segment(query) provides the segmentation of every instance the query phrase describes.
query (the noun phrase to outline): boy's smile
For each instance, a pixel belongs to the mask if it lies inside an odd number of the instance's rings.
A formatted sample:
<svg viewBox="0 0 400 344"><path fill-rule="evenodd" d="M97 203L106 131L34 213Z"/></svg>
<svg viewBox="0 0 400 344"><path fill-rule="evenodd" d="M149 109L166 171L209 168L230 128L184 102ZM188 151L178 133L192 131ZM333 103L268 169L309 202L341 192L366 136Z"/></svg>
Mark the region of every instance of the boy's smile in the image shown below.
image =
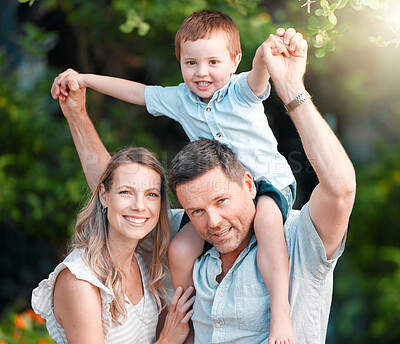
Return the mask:
<svg viewBox="0 0 400 344"><path fill-rule="evenodd" d="M208 103L215 92L225 86L229 81L231 76L236 70L241 58L240 53L233 61L228 50L227 41L225 34L221 32L211 34L207 39L199 39L195 41L189 41L181 42L181 69L184 81L190 90L198 95L202 101Z"/></svg>

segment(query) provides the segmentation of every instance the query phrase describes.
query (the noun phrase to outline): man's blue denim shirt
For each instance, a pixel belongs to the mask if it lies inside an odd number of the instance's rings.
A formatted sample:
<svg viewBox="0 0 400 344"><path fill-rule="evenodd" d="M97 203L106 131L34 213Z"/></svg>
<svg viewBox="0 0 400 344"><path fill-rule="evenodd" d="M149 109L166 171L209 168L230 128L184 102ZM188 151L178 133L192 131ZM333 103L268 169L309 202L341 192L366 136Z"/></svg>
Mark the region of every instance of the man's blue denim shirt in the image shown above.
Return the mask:
<svg viewBox="0 0 400 344"><path fill-rule="evenodd" d="M221 272L221 263L218 252L214 247L196 261L194 266L193 277L196 290L196 298L192 320L194 327L196 344L227 343L249 344L266 343L269 335L270 317L269 294L258 268L256 256L257 252L257 242L254 234L248 245L241 253L228 273L219 284L215 279ZM300 212L292 210L285 224L285 233L289 256L289 297L294 337L294 344L318 344L325 343L326 332L332 297L333 271L337 261L343 251L345 238L337 249L331 260L327 260L324 247L311 221L307 203Z"/></svg>

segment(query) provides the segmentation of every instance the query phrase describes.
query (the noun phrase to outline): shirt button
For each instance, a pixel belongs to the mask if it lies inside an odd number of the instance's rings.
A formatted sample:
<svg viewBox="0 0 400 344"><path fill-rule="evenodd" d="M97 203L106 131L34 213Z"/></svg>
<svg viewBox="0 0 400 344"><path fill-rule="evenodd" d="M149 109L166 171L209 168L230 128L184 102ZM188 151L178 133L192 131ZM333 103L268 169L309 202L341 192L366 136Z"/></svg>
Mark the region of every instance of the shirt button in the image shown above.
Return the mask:
<svg viewBox="0 0 400 344"><path fill-rule="evenodd" d="M220 95L219 97L220 101L223 97L223 95Z"/></svg>
<svg viewBox="0 0 400 344"><path fill-rule="evenodd" d="M219 270L216 268L214 271L215 274L219 273Z"/></svg>
<svg viewBox="0 0 400 344"><path fill-rule="evenodd" d="M219 138L223 135L221 133L217 133L216 136L217 137Z"/></svg>
<svg viewBox="0 0 400 344"><path fill-rule="evenodd" d="M210 112L211 110L210 106L209 108L208 106L206 109L207 112Z"/></svg>
<svg viewBox="0 0 400 344"><path fill-rule="evenodd" d="M215 324L216 328L220 328L221 327L220 323L216 323L216 326Z"/></svg>
<svg viewBox="0 0 400 344"><path fill-rule="evenodd" d="M219 293L219 297L220 295L221 297L224 295L223 291L220 291Z"/></svg>

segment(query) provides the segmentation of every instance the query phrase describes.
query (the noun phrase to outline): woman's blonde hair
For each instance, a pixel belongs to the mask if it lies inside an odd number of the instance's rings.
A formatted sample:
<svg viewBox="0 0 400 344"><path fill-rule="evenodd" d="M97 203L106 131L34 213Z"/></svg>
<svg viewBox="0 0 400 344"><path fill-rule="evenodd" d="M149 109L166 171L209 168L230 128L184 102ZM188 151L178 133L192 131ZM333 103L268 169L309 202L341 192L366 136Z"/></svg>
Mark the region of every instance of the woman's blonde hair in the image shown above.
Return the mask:
<svg viewBox="0 0 400 344"><path fill-rule="evenodd" d="M72 242L71 249L82 249L83 258L96 277L113 292L114 298L110 306L111 315L114 322L121 324L126 320L125 299L122 287L122 273L115 264L108 243L108 226L107 213L102 212L102 205L98 194L102 183L108 192L113 184L114 173L119 166L128 163L136 163L147 167L158 173L161 178L161 206L159 220L155 228L155 234L151 233L140 241L135 252L140 252L150 268L151 281L149 287L155 296L160 312L166 303L166 292L162 285L168 269L167 260L167 252L170 236L170 223L168 217L168 203L164 170L154 154L144 148L135 148L130 147L122 150L113 155L100 179L97 187L85 208L78 214L74 237ZM154 236L154 248L147 249L144 240L150 236Z"/></svg>

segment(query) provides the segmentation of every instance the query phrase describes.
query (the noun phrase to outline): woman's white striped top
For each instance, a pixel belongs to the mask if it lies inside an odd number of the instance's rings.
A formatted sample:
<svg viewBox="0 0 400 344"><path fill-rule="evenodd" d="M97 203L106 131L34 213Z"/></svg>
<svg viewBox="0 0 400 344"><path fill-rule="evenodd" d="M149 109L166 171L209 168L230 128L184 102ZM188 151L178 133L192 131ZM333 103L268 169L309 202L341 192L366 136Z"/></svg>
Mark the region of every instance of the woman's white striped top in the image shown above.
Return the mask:
<svg viewBox="0 0 400 344"><path fill-rule="evenodd" d="M67 344L66 336L64 330L56 321L53 310L53 294L54 286L57 276L63 269L67 268L79 279L85 280L99 288L102 302L102 324L106 344L150 344L155 342L156 338L156 328L158 321L158 310L155 298L149 289L150 277L146 264L140 255L136 254L142 277L144 293L142 300L135 306L126 298L127 321L121 326L112 322L110 310L110 303L113 299L113 293L97 279L82 259L80 250L74 250L67 256L63 262L58 265L48 278L40 282L38 287L33 290L31 303L34 311L39 315L46 320L46 326L51 337L58 343Z"/></svg>

